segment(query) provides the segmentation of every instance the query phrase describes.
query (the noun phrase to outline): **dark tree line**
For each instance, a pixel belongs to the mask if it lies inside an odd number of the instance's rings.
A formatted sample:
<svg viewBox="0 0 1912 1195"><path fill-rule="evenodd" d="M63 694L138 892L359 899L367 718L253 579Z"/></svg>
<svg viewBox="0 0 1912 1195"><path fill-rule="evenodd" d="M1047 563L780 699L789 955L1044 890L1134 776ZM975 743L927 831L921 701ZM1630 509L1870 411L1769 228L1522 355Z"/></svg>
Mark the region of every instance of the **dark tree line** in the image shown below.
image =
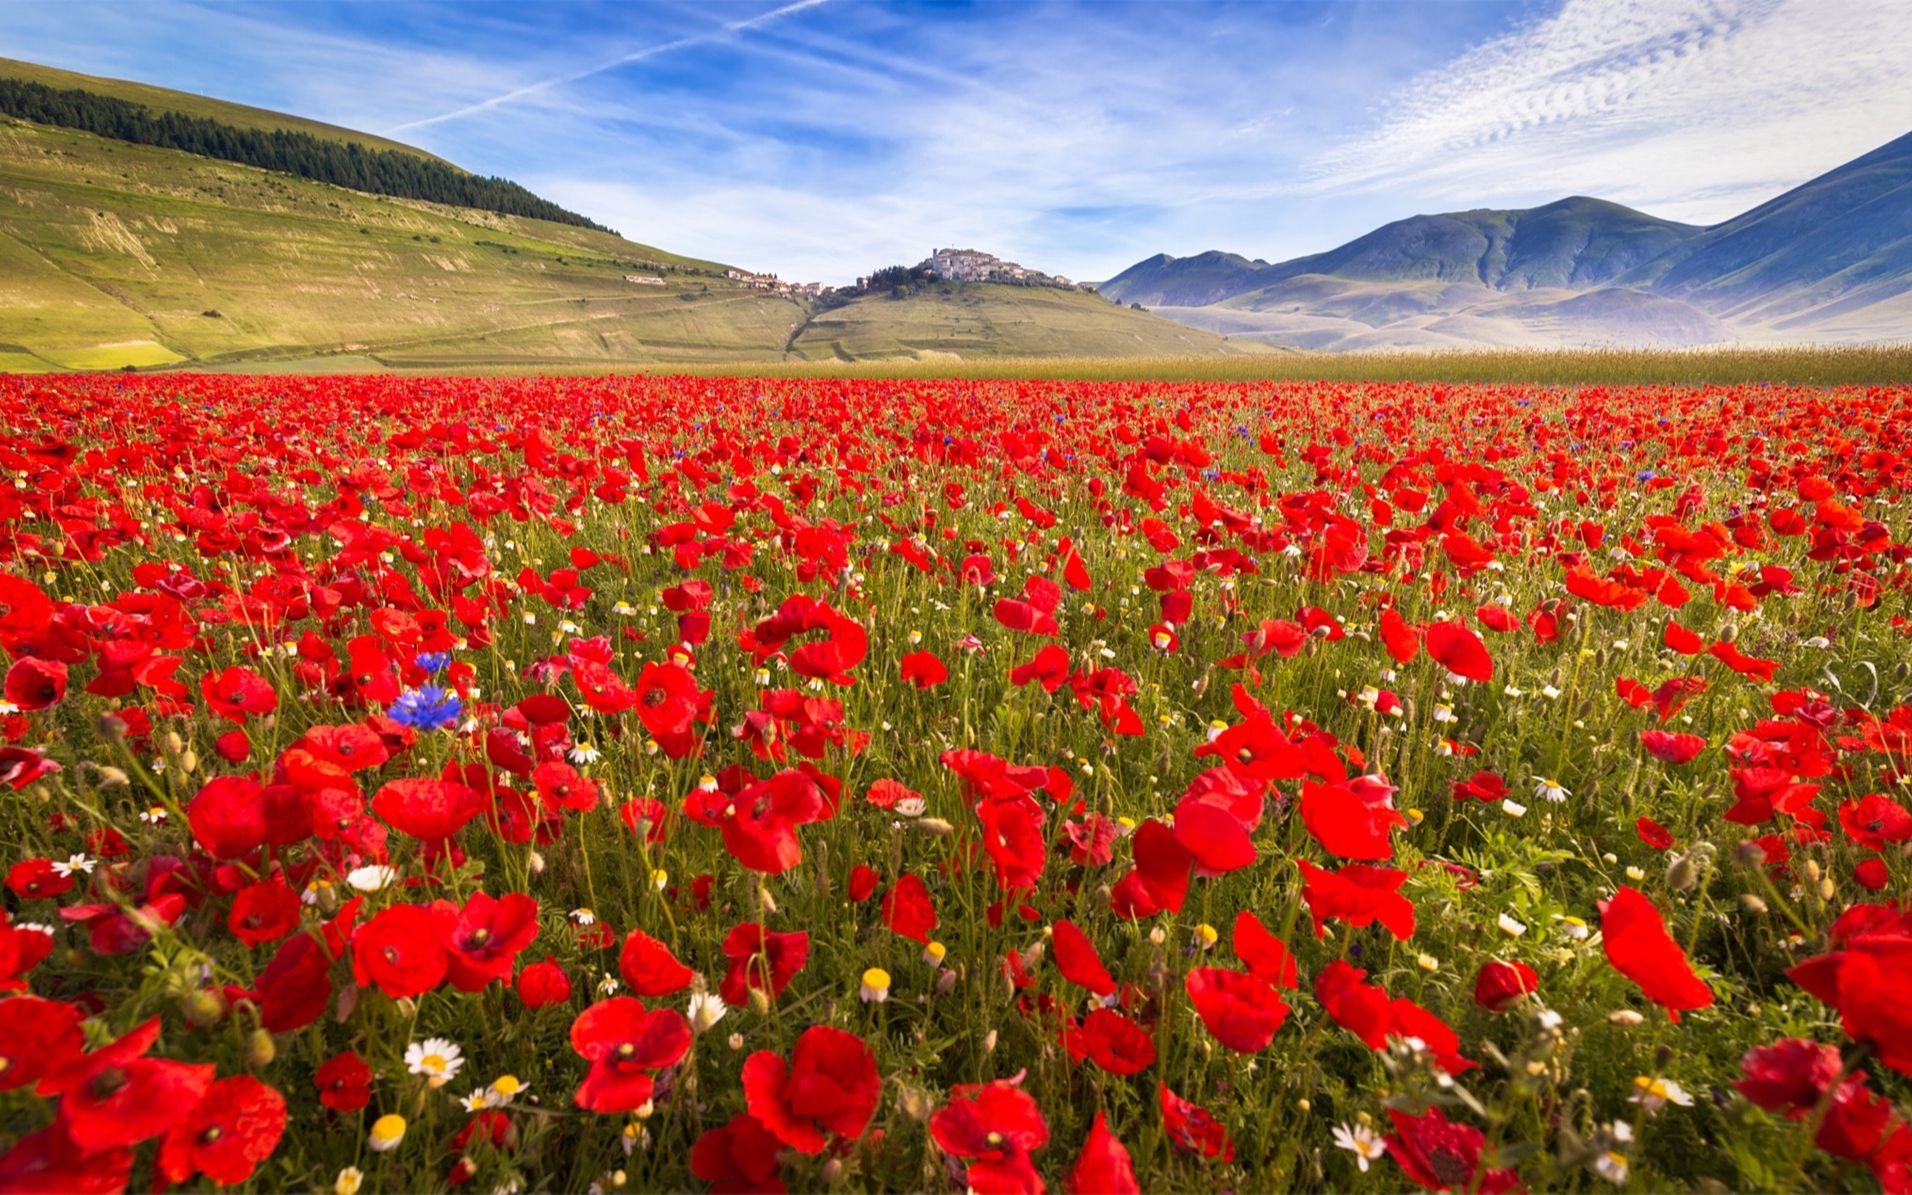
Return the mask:
<svg viewBox="0 0 1912 1195"><path fill-rule="evenodd" d="M173 149L303 177L367 193L415 199L539 219L611 232L601 225L539 197L507 179L474 175L442 162L402 151L373 149L357 143L329 140L298 131L247 129L208 118L154 111L146 106L77 89L62 90L23 80L0 79L0 113L29 121L75 129L126 142Z"/></svg>

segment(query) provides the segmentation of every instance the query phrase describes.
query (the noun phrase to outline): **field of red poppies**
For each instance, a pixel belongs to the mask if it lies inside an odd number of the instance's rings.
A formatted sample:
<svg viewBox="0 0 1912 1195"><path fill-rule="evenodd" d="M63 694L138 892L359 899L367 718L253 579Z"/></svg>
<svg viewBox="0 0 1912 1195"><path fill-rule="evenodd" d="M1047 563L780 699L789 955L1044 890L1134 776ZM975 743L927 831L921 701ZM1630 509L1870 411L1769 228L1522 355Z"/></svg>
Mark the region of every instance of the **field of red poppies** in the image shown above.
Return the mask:
<svg viewBox="0 0 1912 1195"><path fill-rule="evenodd" d="M942 380L213 378L0 378L0 830L0 1192L236 1185L264 1190L929 1191L1868 1189L1912 1187L1912 847L1912 389L1670 388Z"/></svg>

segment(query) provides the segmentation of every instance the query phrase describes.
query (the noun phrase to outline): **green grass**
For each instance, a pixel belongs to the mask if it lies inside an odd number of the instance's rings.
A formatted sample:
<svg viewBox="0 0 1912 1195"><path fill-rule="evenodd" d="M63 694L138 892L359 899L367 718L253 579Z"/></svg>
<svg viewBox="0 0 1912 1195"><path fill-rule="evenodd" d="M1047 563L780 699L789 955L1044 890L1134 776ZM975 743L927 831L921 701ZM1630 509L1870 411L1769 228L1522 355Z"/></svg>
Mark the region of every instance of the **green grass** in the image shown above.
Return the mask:
<svg viewBox="0 0 1912 1195"><path fill-rule="evenodd" d="M1524 383L1547 386L1784 384L1832 386L1897 384L1912 379L1912 343L1902 345L1690 350L1497 350L1337 353L1274 350L1257 355L1197 356L1003 358L990 360L899 360L783 364L749 368L750 375L782 377L858 377L924 379L940 377L1164 381L1322 381ZM724 367L698 368L683 371L705 375L738 371Z"/></svg>
<svg viewBox="0 0 1912 1195"><path fill-rule="evenodd" d="M0 78L18 79L62 90L81 90L145 106L157 112L213 119L245 129L296 131L329 140L355 142L374 149L393 150L442 161L424 150L382 137L282 113L137 82L94 76L12 59L0 58Z"/></svg>

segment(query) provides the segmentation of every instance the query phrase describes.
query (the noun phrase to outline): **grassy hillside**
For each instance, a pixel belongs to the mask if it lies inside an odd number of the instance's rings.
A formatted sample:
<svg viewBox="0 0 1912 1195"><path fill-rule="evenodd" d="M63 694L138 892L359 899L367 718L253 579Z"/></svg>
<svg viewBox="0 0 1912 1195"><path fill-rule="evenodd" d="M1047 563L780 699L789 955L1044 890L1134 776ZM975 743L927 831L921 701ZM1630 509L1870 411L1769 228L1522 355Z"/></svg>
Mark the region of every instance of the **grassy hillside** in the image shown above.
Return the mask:
<svg viewBox="0 0 1912 1195"><path fill-rule="evenodd" d="M902 298L871 294L845 306L817 312L791 340L791 355L801 360L849 360L894 358L936 360L1061 356L1120 357L1261 352L1260 346L1236 345L1215 335L1120 306L1089 292L1042 287L945 283Z"/></svg>
<svg viewBox="0 0 1912 1195"><path fill-rule="evenodd" d="M587 229L367 195L246 167L19 122L0 123L0 368L107 368L187 363L254 362L354 352L388 364L463 362L774 360L806 311L800 304L726 282L720 266ZM663 287L631 284L626 274L664 276Z"/></svg>
<svg viewBox="0 0 1912 1195"><path fill-rule="evenodd" d="M295 116L135 82L99 77L0 57L0 78L15 78L58 89L77 89L140 104L159 112L170 112L216 120L247 129L297 131L328 140L356 142L374 149L400 151L441 161L424 150L377 136Z"/></svg>

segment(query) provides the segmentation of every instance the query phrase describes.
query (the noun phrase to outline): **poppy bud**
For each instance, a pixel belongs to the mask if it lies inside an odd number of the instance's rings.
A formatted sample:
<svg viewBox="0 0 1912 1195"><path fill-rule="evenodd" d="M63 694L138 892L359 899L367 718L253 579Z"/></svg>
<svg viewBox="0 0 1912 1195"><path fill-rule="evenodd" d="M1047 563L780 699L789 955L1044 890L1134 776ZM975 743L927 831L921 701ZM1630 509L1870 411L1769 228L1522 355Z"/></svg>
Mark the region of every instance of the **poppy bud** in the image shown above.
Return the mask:
<svg viewBox="0 0 1912 1195"><path fill-rule="evenodd" d="M1763 915L1768 911L1768 907L1762 898L1752 893L1744 893L1738 898L1743 910L1756 915Z"/></svg>
<svg viewBox="0 0 1912 1195"><path fill-rule="evenodd" d="M272 1035L263 1028L255 1028L247 1038L246 1061L248 1066L256 1070L269 1066L276 1056L276 1046Z"/></svg>
<svg viewBox="0 0 1912 1195"><path fill-rule="evenodd" d="M214 1024L225 1016L227 1009L226 1001L221 993L212 989L195 989L182 1000L182 1011L188 1022L197 1027Z"/></svg>
<svg viewBox="0 0 1912 1195"><path fill-rule="evenodd" d="M195 772L199 761L196 751L187 748L179 757L179 766L182 772L189 775Z"/></svg>
<svg viewBox="0 0 1912 1195"><path fill-rule="evenodd" d="M320 885L317 891L316 896L317 904L321 911L328 915L335 914L339 906L339 900L336 890L330 883Z"/></svg>
<svg viewBox="0 0 1912 1195"><path fill-rule="evenodd" d="M1719 642L1728 644L1735 643L1739 634L1737 624L1728 623L1719 631Z"/></svg>
<svg viewBox="0 0 1912 1195"><path fill-rule="evenodd" d="M338 996L335 1002L335 1022L343 1024L349 1020L356 1005L360 989L356 986L347 986L340 989Z"/></svg>
<svg viewBox="0 0 1912 1195"><path fill-rule="evenodd" d="M983 1039L983 1047L985 1053L993 1053L997 1045L999 1036L997 1030L991 1028Z"/></svg>
<svg viewBox="0 0 1912 1195"><path fill-rule="evenodd" d="M1671 888L1680 891L1690 890L1697 881L1697 869L1690 855L1683 854L1674 857L1667 868L1666 881Z"/></svg>
<svg viewBox="0 0 1912 1195"><path fill-rule="evenodd" d="M915 823L916 827L937 836L946 836L952 833L954 828L951 823L941 818L931 817L919 818Z"/></svg>
<svg viewBox="0 0 1912 1195"><path fill-rule="evenodd" d="M770 1007L770 999L768 995L763 989L752 987L749 992L749 1002L754 1012L760 1015L767 1015Z"/></svg>
<svg viewBox="0 0 1912 1195"><path fill-rule="evenodd" d="M834 1185L842 1180L844 1173L844 1166L840 1158L831 1157L821 1168L820 1176L826 1184Z"/></svg>

